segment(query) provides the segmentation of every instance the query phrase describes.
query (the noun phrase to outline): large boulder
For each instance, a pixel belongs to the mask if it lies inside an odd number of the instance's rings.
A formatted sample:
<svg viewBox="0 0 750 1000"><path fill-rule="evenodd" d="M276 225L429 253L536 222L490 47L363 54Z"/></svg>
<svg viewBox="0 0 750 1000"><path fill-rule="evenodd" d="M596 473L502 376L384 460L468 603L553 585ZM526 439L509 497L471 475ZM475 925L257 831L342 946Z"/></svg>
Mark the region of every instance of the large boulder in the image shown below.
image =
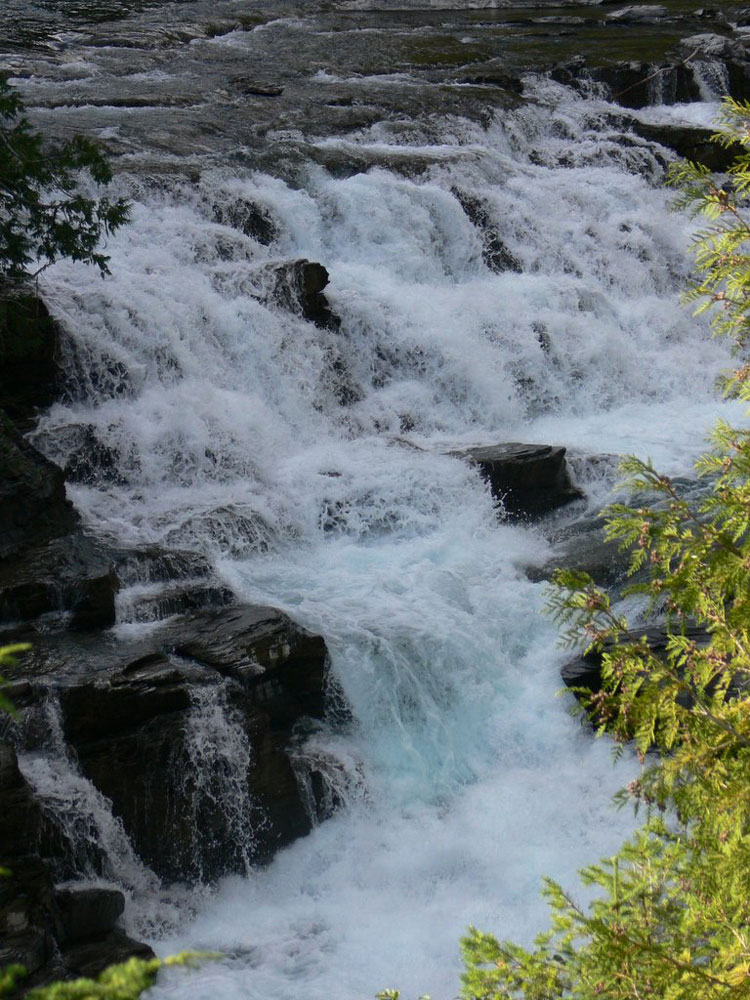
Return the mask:
<svg viewBox="0 0 750 1000"><path fill-rule="evenodd" d="M733 143L728 146L721 145L711 140L714 130L693 126L666 122L660 123L633 120L633 130L647 140L657 142L675 152L681 157L702 165L713 171L724 172L744 150L740 143Z"/></svg>
<svg viewBox="0 0 750 1000"><path fill-rule="evenodd" d="M566 448L547 445L508 443L460 450L451 453L477 466L489 484L494 497L500 501L508 514L517 517L541 515L581 497L581 491L572 483L565 458Z"/></svg>

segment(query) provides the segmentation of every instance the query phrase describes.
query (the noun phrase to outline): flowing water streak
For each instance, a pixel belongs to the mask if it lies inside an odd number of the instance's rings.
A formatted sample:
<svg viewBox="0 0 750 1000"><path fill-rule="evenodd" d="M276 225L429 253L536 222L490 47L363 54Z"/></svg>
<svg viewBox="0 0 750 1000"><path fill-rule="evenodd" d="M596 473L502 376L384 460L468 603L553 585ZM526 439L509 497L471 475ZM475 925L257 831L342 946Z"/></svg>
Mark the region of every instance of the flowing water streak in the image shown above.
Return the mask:
<svg viewBox="0 0 750 1000"><path fill-rule="evenodd" d="M230 682L225 681L218 685L192 686L190 694L192 704L186 727L185 744L188 758L182 771L183 781L189 784L192 806L193 852L196 859L196 874L199 881L203 881L200 865L200 857L206 849L216 849L216 844L212 843L212 832L216 827L216 818L221 817L221 842L233 845L237 863L250 875L254 843L254 829L258 821L258 810L253 801L248 779L252 761L252 748L239 716L228 703L227 692Z"/></svg>
<svg viewBox="0 0 750 1000"><path fill-rule="evenodd" d="M38 436L50 455L64 462L84 426L117 458L119 480L74 489L84 516L123 542L196 543L218 560L225 579L247 598L277 605L328 640L335 680L352 709L349 725L311 737L310 754L329 753L352 778L335 787L346 808L276 858L269 869L228 881L182 934L159 944L164 951L192 947L222 950L227 957L188 979L167 980L155 996L328 1000L366 997L387 984L445 999L456 994L457 938L470 921L504 935L529 938L545 919L536 895L544 872L571 883L576 866L615 849L630 821L607 807L629 764L613 772L606 744L592 742L555 698L560 660L553 629L540 615L541 588L524 578L523 565L543 562L549 547L535 532L499 523L486 488L474 471L444 453L457 444L553 437L589 452L638 450L683 471L713 416L712 381L725 359L677 302L685 271L686 224L667 215L658 160L648 143L622 145L616 110L543 81L530 83L536 102L483 129L464 120L392 122L315 143L316 163L361 155L372 168L346 175L309 163L294 181L227 167L204 170L199 181L131 177L134 223L111 240L113 278L105 283L67 263L45 275L49 295L74 334L66 357L78 389L46 416ZM280 308L268 297L268 265L298 255L322 261L331 271L330 301L342 320L341 334L319 329ZM484 237L464 209L477 198L520 271L493 272L486 266ZM262 207L277 234L269 246L231 224L231 212L244 202ZM296 137L281 136L277 153L299 154Z"/></svg>

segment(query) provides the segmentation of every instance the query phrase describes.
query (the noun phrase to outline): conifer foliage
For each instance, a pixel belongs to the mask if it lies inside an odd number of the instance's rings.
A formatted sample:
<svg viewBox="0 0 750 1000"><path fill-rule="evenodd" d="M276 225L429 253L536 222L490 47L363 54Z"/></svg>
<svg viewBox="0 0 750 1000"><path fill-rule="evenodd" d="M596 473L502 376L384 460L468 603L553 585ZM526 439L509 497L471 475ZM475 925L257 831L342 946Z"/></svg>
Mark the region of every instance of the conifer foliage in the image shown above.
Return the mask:
<svg viewBox="0 0 750 1000"><path fill-rule="evenodd" d="M668 625L667 648L657 654L614 610L609 599L584 573L558 572L550 609L566 627L566 638L602 652L603 690L585 700L589 717L600 732L613 737L619 747L634 744L643 764L641 775L619 795L644 810L645 823L614 857L581 871L582 883L595 888L595 901L585 908L558 884L548 879L544 891L551 909L551 927L530 950L473 929L462 943L465 966L462 995L467 1000L697 1000L750 999L750 431L721 423L715 428L712 450L701 459L695 470L704 483L703 499L693 504L672 481L647 463L629 458L623 468L639 499L636 506L617 504L608 509L606 533L630 552L631 570L639 574L630 591L646 592ZM679 188L678 203L706 219L694 242L698 277L685 298L713 312L713 332L732 339L739 365L725 380L726 393L750 402L750 366L744 356L750 339L750 104L725 100L717 142L739 141L745 149L722 185L703 168L686 162L674 167L670 181Z"/></svg>
<svg viewBox="0 0 750 1000"><path fill-rule="evenodd" d="M88 180L98 186L111 181L111 169L99 148L91 141L81 136L50 149L24 116L21 99L4 77L0 76L0 280L27 277L31 267L34 275L62 257L96 265L104 275L108 272L108 258L99 248L102 238L124 224L128 218L128 205L123 199L89 198L82 193L82 184Z"/></svg>

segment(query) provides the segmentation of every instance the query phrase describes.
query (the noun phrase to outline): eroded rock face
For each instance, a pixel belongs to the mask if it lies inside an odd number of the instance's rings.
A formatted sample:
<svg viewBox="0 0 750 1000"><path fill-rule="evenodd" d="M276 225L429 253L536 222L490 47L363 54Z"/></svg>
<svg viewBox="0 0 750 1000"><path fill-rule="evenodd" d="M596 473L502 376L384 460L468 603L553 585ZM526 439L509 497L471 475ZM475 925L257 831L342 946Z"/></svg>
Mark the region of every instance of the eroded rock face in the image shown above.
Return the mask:
<svg viewBox="0 0 750 1000"><path fill-rule="evenodd" d="M508 443L467 449L451 453L478 466L489 483L493 494L502 504L507 513L517 517L541 515L582 496L581 491L575 487L571 481L565 458L566 448L546 445Z"/></svg>

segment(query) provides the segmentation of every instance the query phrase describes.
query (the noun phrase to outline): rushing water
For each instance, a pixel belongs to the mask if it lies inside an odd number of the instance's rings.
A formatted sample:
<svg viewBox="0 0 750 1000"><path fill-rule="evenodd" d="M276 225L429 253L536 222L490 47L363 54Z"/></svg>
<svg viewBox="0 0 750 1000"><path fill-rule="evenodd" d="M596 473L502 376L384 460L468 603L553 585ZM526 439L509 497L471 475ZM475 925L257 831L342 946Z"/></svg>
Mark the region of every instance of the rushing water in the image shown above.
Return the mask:
<svg viewBox="0 0 750 1000"><path fill-rule="evenodd" d="M623 134L622 113L594 94L586 100L543 77L529 77L520 103L414 68L414 36L437 30L412 3L386 18L376 4L260 5L214 4L171 5L113 25L65 24L66 33L8 56L39 123L59 135L84 126L123 154L115 187L133 201L132 224L107 241L113 276L104 282L83 267L62 262L43 274L43 292L72 335L65 358L72 391L42 419L37 441L59 462L91 436L116 459L118 474L70 491L91 528L121 542L200 548L211 556L224 580L246 599L276 605L327 640L335 679L351 710L351 722L319 726L295 751L316 760L338 812L260 871L225 881L158 949L216 949L226 956L197 973L171 975L155 996L352 1000L389 985L446 999L457 991L457 939L469 923L527 941L544 923L538 888L545 872L573 885L576 867L615 849L632 820L608 805L632 764L613 769L608 748L570 720L566 698L556 698L562 655L541 609L544 590L523 573L551 553L542 531L503 523L481 478L448 452L457 445L522 440L565 444L580 456L637 451L673 472L686 472L717 412L713 381L728 359L677 301L687 272L688 222L669 213L661 184L664 151ZM277 305L270 291L274 264L298 256L323 262L332 277L327 296L342 328L321 329ZM509 30L485 5L458 4L436 18L450 44L487 44L481 32ZM239 736L229 741L208 706L195 705L203 754L250 753ZM486 239L464 209L476 202L516 266L499 274L487 266ZM611 463L582 464L593 508L611 487ZM242 72L270 93L240 98L232 89ZM128 919L138 929L138 899Z"/></svg>

